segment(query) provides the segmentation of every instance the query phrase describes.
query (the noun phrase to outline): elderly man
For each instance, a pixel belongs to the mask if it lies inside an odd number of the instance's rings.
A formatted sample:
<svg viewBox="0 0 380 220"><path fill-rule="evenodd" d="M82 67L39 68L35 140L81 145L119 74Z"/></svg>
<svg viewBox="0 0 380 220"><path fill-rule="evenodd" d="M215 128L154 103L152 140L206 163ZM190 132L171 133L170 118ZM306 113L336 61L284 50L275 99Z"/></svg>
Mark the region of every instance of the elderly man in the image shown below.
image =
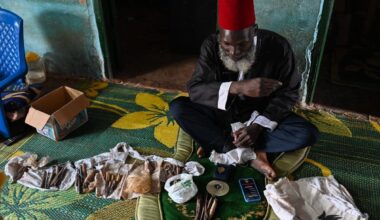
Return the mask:
<svg viewBox="0 0 380 220"><path fill-rule="evenodd" d="M171 102L170 110L178 123L201 147L198 153L208 154L213 150L222 153L238 147L253 147L257 158L249 162L251 166L261 172L269 179L273 179L277 176L267 159L267 153L291 151L314 144L318 136L318 131L315 126L293 113L292 109L299 97L300 77L296 70L294 55L288 41L283 37L271 31L259 29L255 22L254 4L252 0L218 0L218 13L219 33L212 35L206 39L201 47L200 57L192 77L187 84L190 98L184 97L177 98ZM243 122L246 126L236 131L231 134L231 124L235 122Z"/></svg>

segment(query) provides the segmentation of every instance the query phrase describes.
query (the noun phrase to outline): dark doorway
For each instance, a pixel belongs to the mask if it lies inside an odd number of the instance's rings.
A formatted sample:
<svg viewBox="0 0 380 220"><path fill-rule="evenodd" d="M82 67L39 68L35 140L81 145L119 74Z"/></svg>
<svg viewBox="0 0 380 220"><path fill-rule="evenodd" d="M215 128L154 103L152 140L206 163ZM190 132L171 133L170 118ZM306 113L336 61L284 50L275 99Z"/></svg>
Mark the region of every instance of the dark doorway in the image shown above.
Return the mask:
<svg viewBox="0 0 380 220"><path fill-rule="evenodd" d="M345 110L376 116L380 116L380 21L380 17L375 14L380 8L380 2L376 0L350 1L349 0L336 0L331 22L328 39L317 84L313 101L314 103Z"/></svg>
<svg viewBox="0 0 380 220"><path fill-rule="evenodd" d="M125 1L113 0L104 1L105 16L108 21L107 27L108 43L111 44L111 55L113 61L112 70L114 79L156 87L170 89L185 90L185 84L190 77L193 71L198 57L200 46L203 41L208 35L216 30L216 0L127 0Z"/></svg>

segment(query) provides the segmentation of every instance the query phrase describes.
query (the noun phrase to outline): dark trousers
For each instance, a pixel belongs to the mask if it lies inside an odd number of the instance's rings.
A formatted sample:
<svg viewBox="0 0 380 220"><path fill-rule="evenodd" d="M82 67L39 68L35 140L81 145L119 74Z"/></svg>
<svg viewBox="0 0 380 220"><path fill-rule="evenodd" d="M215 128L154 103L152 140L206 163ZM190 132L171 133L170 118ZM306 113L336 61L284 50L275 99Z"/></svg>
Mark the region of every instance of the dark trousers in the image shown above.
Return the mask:
<svg viewBox="0 0 380 220"><path fill-rule="evenodd" d="M170 102L170 111L174 118L182 129L186 132L209 154L212 150L219 152L223 152L223 147L229 144L232 140L230 123L236 122L228 112L191 102L188 97L180 97ZM266 130L261 134L255 144L255 149L264 151L270 153L293 151L304 147L312 145L317 141L319 134L318 129L312 124L301 117L293 113L292 113L277 125L275 130L271 132Z"/></svg>

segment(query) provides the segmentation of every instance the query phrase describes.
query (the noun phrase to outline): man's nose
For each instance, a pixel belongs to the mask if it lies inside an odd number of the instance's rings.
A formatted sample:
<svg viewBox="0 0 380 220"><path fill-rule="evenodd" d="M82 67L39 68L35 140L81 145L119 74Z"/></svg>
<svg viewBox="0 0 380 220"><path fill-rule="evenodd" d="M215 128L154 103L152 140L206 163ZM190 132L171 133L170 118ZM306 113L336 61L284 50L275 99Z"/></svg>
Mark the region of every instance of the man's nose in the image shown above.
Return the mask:
<svg viewBox="0 0 380 220"><path fill-rule="evenodd" d="M240 56L241 52L240 48L238 47L231 47L230 52L230 56L234 58L235 59L236 59Z"/></svg>
<svg viewBox="0 0 380 220"><path fill-rule="evenodd" d="M238 48L233 46L232 46L230 51L231 55L235 56L238 52Z"/></svg>

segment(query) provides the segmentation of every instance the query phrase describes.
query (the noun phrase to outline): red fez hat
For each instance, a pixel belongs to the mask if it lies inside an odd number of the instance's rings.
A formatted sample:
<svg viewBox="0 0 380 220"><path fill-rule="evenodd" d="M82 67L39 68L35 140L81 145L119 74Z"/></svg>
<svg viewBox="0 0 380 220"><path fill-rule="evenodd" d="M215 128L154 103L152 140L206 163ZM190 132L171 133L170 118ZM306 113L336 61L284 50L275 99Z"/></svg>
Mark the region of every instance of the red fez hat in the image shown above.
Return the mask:
<svg viewBox="0 0 380 220"><path fill-rule="evenodd" d="M224 29L231 30L239 30L244 29L251 26L255 24L255 20L254 5L253 0L218 0L218 22L220 27Z"/></svg>

